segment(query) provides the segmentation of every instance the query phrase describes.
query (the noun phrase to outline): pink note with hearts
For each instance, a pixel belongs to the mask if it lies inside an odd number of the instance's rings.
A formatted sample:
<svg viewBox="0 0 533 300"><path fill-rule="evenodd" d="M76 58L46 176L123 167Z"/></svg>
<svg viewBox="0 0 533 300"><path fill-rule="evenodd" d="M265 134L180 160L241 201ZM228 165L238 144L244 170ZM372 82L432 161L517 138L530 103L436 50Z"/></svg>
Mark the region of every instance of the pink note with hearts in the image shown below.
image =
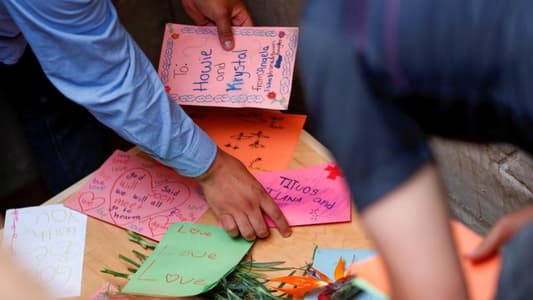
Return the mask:
<svg viewBox="0 0 533 300"><path fill-rule="evenodd" d="M80 190L65 201L64 205L68 207L120 227L129 229L142 235L159 241L170 225L177 222L195 222L208 210L208 205L201 193L200 188L192 179L183 177L178 174L173 170L153 161L148 160L117 150L95 173Z"/></svg>
<svg viewBox="0 0 533 300"><path fill-rule="evenodd" d="M339 167L332 163L326 163L309 167L283 171L267 172L254 173L254 175L261 183L269 194L279 206L291 226L330 223L347 222L351 222L351 199L349 189L342 172ZM269 223L272 227L272 222L268 220Z"/></svg>
<svg viewBox="0 0 533 300"><path fill-rule="evenodd" d="M170 98L182 105L233 107L248 107L284 110L288 108L298 39L298 27L233 27L235 46L233 50L227 51L221 47L216 26L193 26L168 23L165 28L158 71L161 79Z"/></svg>

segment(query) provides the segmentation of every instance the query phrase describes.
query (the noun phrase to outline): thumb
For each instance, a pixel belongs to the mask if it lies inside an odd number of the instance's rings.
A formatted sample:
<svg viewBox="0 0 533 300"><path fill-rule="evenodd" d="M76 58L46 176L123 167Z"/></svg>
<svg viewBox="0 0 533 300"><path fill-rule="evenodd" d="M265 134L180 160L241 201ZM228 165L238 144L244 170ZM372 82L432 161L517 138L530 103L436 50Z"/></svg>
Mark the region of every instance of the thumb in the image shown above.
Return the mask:
<svg viewBox="0 0 533 300"><path fill-rule="evenodd" d="M217 27L219 39L223 49L230 52L234 47L234 40L232 28L231 23L231 16L228 11L228 13L222 15L217 19L213 21Z"/></svg>
<svg viewBox="0 0 533 300"><path fill-rule="evenodd" d="M493 255L498 252L501 245L511 238L514 231L514 226L509 222L502 220L495 225L490 231L484 240L471 252L465 256L475 262L479 262L489 258Z"/></svg>

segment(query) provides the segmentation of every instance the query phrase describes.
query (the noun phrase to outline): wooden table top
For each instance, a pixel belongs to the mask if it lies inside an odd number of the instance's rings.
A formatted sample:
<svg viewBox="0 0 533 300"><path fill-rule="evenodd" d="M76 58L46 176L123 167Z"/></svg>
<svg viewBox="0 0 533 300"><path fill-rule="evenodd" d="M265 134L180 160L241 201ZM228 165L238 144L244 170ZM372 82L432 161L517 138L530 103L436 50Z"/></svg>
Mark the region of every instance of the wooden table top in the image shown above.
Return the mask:
<svg viewBox="0 0 533 300"><path fill-rule="evenodd" d="M266 239L257 241L250 252L255 261L286 261L286 266L297 267L303 266L311 260L314 247L327 248L372 248L371 244L359 226L355 212L352 208L352 219L351 223L304 226L293 227L293 235L288 238L283 238L275 229L271 230L271 235ZM81 297L67 299L86 299L95 293L106 281L123 286L125 281L99 272L104 267L118 271L126 271L126 264L117 258L118 253L130 256L132 249L143 250L127 240L128 236L124 229L115 226L90 217L88 219ZM329 152L313 137L304 131L301 135L288 169L313 165L331 160ZM54 204L61 203L82 186L90 175L89 175L43 204ZM198 222L205 224L218 224L210 210ZM156 299L144 297L135 297L131 299ZM135 153L141 152L135 148L129 151ZM282 274L272 274L275 275L287 275L287 270ZM0 236L4 233L2 229Z"/></svg>

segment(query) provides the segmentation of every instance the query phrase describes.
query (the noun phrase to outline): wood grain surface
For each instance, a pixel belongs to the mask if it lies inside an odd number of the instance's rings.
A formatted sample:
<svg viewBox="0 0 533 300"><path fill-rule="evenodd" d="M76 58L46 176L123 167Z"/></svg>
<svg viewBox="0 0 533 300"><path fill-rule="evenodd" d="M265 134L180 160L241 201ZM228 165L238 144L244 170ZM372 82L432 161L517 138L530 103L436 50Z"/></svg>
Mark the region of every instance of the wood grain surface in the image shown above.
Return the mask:
<svg viewBox="0 0 533 300"><path fill-rule="evenodd" d="M275 228L271 230L271 235L267 238L256 242L249 254L254 260L261 261L281 260L286 262L285 266L301 267L311 260L314 247L327 248L372 248L371 244L359 226L355 211L352 211L352 223L305 226L294 227L292 236L288 238L282 238ZM99 271L104 267L120 271L126 271L126 265L117 258L118 254L130 255L132 249L136 249L142 252L142 248L128 241L127 233L122 229L113 225L88 217L87 236L84 263L82 293L80 297L67 299L87 299L107 281L120 285L124 285L126 280L116 279ZM332 160L329 151L310 135L304 131L301 136L289 166L290 169L312 165ZM61 203L85 183L89 175L54 197L47 201L43 205ZM198 222L206 224L218 224L210 209ZM139 155L145 155L135 148L129 152ZM157 299L145 297L135 297L131 299ZM285 272L271 275L286 275L288 271ZM0 231L1 236L4 231Z"/></svg>

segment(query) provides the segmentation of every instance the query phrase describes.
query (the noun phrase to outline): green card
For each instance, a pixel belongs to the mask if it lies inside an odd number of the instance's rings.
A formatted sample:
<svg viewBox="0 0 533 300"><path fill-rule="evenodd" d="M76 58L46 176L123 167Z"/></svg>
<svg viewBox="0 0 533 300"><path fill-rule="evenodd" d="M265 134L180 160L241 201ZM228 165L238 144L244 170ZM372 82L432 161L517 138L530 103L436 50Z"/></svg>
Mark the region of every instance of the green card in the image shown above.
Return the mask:
<svg viewBox="0 0 533 300"><path fill-rule="evenodd" d="M234 269L251 247L254 244L241 238L235 239L231 237L221 228L214 226L181 222L171 225L168 230L154 251L132 277L122 291L128 294L169 297L190 296L201 294L213 288L220 280Z"/></svg>

